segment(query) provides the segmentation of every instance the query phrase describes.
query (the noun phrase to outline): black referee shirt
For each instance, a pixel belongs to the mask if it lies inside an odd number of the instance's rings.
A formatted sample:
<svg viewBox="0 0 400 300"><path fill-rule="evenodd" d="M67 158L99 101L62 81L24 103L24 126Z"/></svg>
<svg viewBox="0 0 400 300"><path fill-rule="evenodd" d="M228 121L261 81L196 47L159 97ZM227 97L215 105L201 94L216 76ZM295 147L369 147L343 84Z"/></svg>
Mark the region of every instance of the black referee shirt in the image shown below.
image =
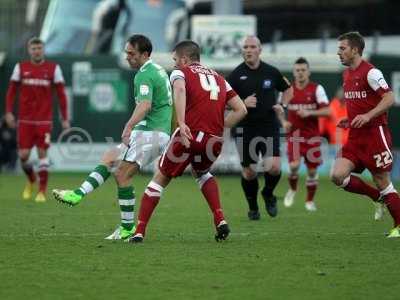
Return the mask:
<svg viewBox="0 0 400 300"><path fill-rule="evenodd" d="M263 126L267 125L275 127L280 127L275 113L271 106L276 105L277 94L284 91L290 87L290 83L281 73L278 69L262 61L257 69L250 69L244 62L237 66L228 77L227 80L232 87L240 97L243 100L254 93L257 100L256 108L247 108L248 112L247 116L237 125L237 127L256 126Z"/></svg>

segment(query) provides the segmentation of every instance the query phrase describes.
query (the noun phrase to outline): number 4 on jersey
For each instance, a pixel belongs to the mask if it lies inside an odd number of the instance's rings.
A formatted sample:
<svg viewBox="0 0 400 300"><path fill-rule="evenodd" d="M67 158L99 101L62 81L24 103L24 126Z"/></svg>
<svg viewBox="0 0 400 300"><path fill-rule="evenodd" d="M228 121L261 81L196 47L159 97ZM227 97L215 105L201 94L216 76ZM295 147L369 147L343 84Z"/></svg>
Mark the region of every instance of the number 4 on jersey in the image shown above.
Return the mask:
<svg viewBox="0 0 400 300"><path fill-rule="evenodd" d="M217 83L215 77L212 75L207 75L200 73L199 74L200 82L203 89L210 92L210 99L215 101L218 100L218 93L220 92L220 88Z"/></svg>

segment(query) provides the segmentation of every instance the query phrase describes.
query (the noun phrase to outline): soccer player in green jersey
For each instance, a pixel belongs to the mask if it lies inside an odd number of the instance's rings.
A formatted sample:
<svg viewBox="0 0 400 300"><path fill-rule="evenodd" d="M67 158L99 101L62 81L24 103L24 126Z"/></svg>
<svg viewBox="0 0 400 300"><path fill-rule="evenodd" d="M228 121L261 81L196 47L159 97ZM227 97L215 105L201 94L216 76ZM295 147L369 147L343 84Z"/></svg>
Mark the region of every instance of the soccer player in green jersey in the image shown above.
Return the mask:
<svg viewBox="0 0 400 300"><path fill-rule="evenodd" d="M136 105L134 112L126 124L122 134L122 143L116 148L111 149L105 153L100 164L93 170L79 188L75 190L53 190L54 197L59 201L73 206L78 204L88 194L105 182L110 177L110 171L113 166L118 165L114 174L118 187L118 198L121 215L121 225L110 235L105 239L128 239L135 230L134 216L135 196L134 189L131 183L132 178L143 167L155 160L162 152L169 140L171 128L172 106L172 95L168 76L165 70L151 60L152 45L150 40L142 35L133 35L128 40L125 46L126 59L131 67L138 70L134 79L134 94Z"/></svg>

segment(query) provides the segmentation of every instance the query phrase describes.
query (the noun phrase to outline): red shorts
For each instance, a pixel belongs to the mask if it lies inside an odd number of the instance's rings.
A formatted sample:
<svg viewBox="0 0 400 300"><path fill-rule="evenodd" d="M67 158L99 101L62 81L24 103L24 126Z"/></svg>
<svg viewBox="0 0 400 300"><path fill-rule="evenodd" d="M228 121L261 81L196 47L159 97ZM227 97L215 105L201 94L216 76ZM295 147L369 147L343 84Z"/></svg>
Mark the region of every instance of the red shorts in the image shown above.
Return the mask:
<svg viewBox="0 0 400 300"><path fill-rule="evenodd" d="M207 172L210 168L221 152L223 142L222 138L199 131L200 132L192 132L193 140L190 141L190 147L187 148L181 143L181 139L179 129L177 129L173 135L167 147L164 151L159 161L159 168L162 174L169 177L176 177L181 176L184 171L189 164L191 165L193 170L200 172Z"/></svg>
<svg viewBox="0 0 400 300"><path fill-rule="evenodd" d="M289 163L301 160L302 156L306 165L308 169L314 169L318 167L318 166L322 164L322 157L320 147L321 143L319 138L314 137L310 139L304 138L298 137L300 138L288 136L287 141L287 152Z"/></svg>
<svg viewBox="0 0 400 300"><path fill-rule="evenodd" d="M34 146L44 149L48 149L50 145L51 137L52 125L51 123L39 124L20 122L18 124L17 140L19 149L30 149Z"/></svg>
<svg viewBox="0 0 400 300"><path fill-rule="evenodd" d="M387 126L378 126L380 127L375 127L355 129L351 129L347 143L342 148L337 157L343 157L353 162L355 166L355 171L361 172L366 168L372 173L391 172L393 157L391 152L392 142L390 131Z"/></svg>

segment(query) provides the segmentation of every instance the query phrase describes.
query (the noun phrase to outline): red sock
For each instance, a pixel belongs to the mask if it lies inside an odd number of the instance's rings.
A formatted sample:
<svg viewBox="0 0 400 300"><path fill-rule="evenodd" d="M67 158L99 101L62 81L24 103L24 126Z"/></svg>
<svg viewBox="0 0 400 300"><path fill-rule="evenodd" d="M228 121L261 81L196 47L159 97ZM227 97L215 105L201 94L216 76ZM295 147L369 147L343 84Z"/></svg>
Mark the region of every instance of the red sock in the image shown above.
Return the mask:
<svg viewBox="0 0 400 300"><path fill-rule="evenodd" d="M390 213L393 218L395 227L400 225L400 198L396 191L392 193L386 194L384 198L385 203Z"/></svg>
<svg viewBox="0 0 400 300"><path fill-rule="evenodd" d="M344 185L344 190L354 193L365 195L371 198L371 199L375 201L380 197L380 193L379 190L369 185L357 176L351 175L348 183L345 187Z"/></svg>
<svg viewBox="0 0 400 300"><path fill-rule="evenodd" d="M297 191L298 175L289 175L288 179L290 188L292 189L290 190Z"/></svg>
<svg viewBox="0 0 400 300"><path fill-rule="evenodd" d="M47 189L48 179L48 170L49 164L48 159L41 159L39 165L39 169L38 173L39 177L39 191L45 193Z"/></svg>
<svg viewBox="0 0 400 300"><path fill-rule="evenodd" d="M318 186L318 179L312 179L308 178L306 182L307 194L307 200L305 201L313 201L314 197L315 194Z"/></svg>
<svg viewBox="0 0 400 300"><path fill-rule="evenodd" d="M138 225L136 229L135 234L141 233L144 237L145 233L147 224L155 208L159 202L159 201L161 194L162 189L161 187L161 191L149 186L153 183L151 181L144 193L142 198L138 216Z"/></svg>
<svg viewBox="0 0 400 300"><path fill-rule="evenodd" d="M224 218L223 212L221 207L219 194L218 185L216 181L213 176L209 173L208 173L197 179L198 182L201 187L201 190L213 214L214 218L214 224L217 226Z"/></svg>
<svg viewBox="0 0 400 300"><path fill-rule="evenodd" d="M21 165L24 172L28 178L28 180L32 183L34 183L36 181L36 177L35 173L31 164L26 161L22 161L21 159Z"/></svg>

